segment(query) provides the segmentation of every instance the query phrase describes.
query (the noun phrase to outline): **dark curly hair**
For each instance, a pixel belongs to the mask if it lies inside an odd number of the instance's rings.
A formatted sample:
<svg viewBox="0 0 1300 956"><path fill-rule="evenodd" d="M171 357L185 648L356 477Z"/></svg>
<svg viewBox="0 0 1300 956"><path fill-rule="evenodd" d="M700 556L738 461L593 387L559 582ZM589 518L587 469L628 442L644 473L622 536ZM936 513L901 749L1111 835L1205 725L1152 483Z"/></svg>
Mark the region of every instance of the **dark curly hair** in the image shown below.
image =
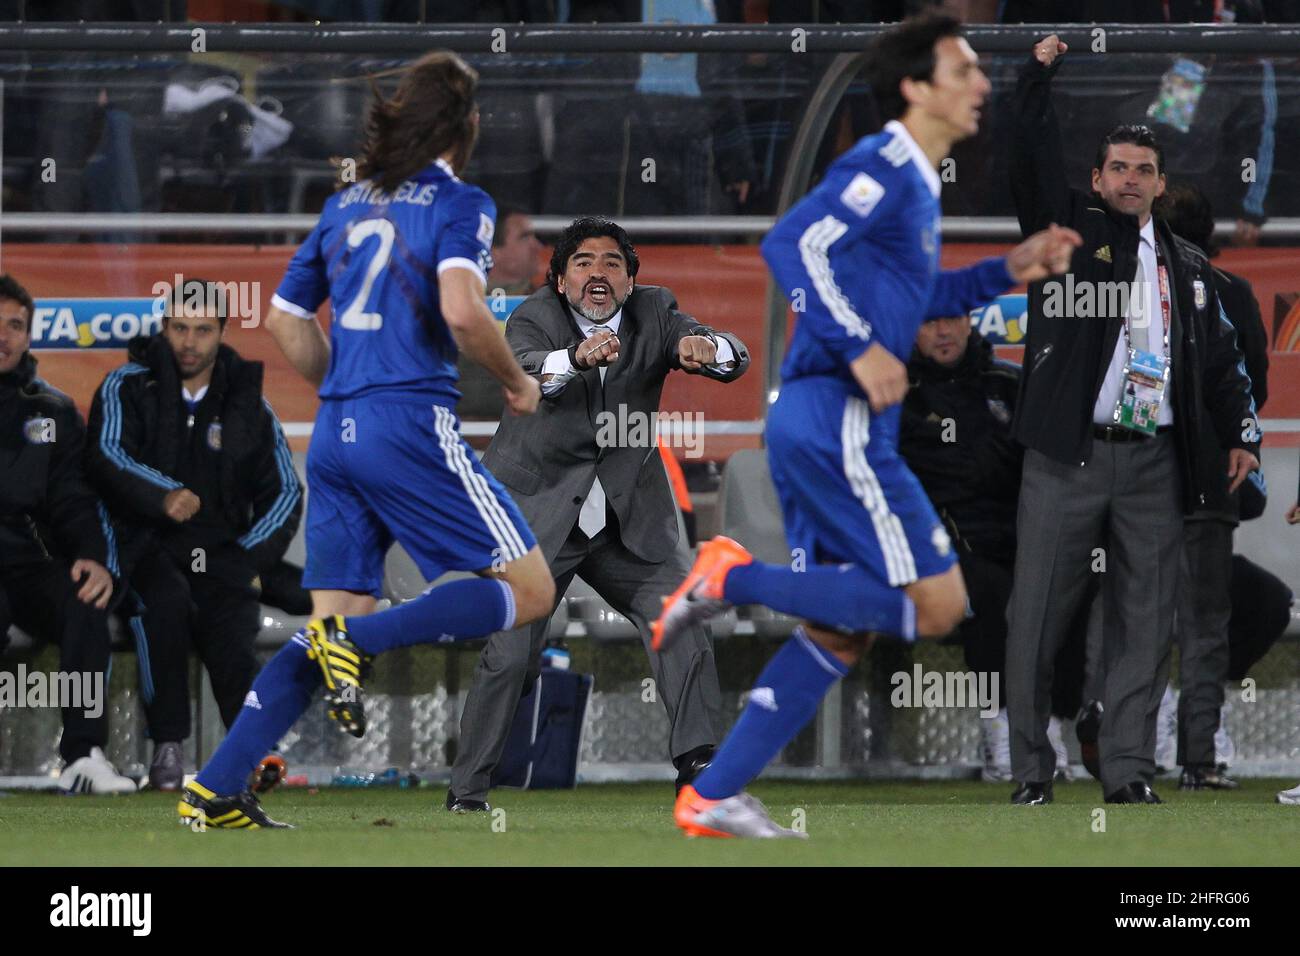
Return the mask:
<svg viewBox="0 0 1300 956"><path fill-rule="evenodd" d="M626 231L613 221L599 217L582 217L570 223L558 237L552 253L546 279L551 288L558 292L558 280L565 272L568 262L583 242L589 239L603 237L612 238L617 243L626 262L629 277L635 278L639 268L639 257Z"/></svg>
<svg viewBox="0 0 1300 956"><path fill-rule="evenodd" d="M389 191L449 150L455 150L451 166L458 174L468 162L477 138L475 95L478 81L478 73L456 54L449 51L435 51L424 56L407 68L393 96L386 99L376 86L365 125L365 140L357 167L357 179L373 179L382 190Z"/></svg>
<svg viewBox="0 0 1300 956"><path fill-rule="evenodd" d="M15 279L7 273L0 276L0 299L8 299L16 302L23 306L26 312L27 332L31 333L31 326L34 313L34 300L27 290Z"/></svg>

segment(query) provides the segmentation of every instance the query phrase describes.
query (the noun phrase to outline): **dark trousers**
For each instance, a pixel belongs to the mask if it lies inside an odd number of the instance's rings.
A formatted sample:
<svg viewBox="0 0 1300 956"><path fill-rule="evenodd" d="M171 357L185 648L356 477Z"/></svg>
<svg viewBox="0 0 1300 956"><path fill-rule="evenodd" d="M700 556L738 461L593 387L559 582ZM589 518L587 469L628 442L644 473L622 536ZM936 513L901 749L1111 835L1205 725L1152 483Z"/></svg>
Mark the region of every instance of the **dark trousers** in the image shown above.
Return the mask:
<svg viewBox="0 0 1300 956"><path fill-rule="evenodd" d="M1231 616L1229 622L1229 665L1227 680L1237 682L1243 680L1256 662L1263 657L1289 626L1293 596L1289 587L1275 575L1240 555L1233 555L1230 589L1231 599Z"/></svg>
<svg viewBox="0 0 1300 956"><path fill-rule="evenodd" d="M1165 433L1142 442L1116 443L1094 442L1087 466L1058 463L1033 450L1026 452L1019 502L1015 580L1008 612L1007 689L1013 775L1018 782L1050 782L1056 759L1046 733L1050 712L1050 692L1056 655L1097 581L1103 586L1105 616L1101 654L1103 721L1099 737L1103 791L1108 794L1136 781L1153 779L1157 714L1169 670L1183 533L1178 465L1173 435Z"/></svg>
<svg viewBox="0 0 1300 956"><path fill-rule="evenodd" d="M234 585L210 573L181 568L161 549L141 559L130 576L130 595L124 613L136 643L140 663L141 689L151 738L159 742L185 740L192 729L188 671L189 651L193 648L205 666L223 722L228 729L236 717L258 669L253 646L260 628L260 604L254 587Z"/></svg>
<svg viewBox="0 0 1300 956"><path fill-rule="evenodd" d="M1180 654L1177 761L1184 767L1212 767L1215 762L1214 735L1218 729L1229 667L1229 621L1232 611L1230 590L1233 524L1216 520L1186 521L1176 636Z"/></svg>
<svg viewBox="0 0 1300 956"><path fill-rule="evenodd" d="M60 649L60 670L64 673L101 673L105 675L103 686L106 694L110 654L108 614L78 600L76 594L79 587L70 577L70 562L56 561L0 570L0 635L13 623L36 639L56 643ZM68 763L89 755L91 747L103 747L107 741L107 700L99 716L90 719L82 708L62 708L63 732L60 743L60 755Z"/></svg>
<svg viewBox="0 0 1300 956"><path fill-rule="evenodd" d="M966 666L971 672L999 674L999 708L1006 707L1006 681L1005 672L1008 629L1006 612L1012 591L1014 567L1012 560L1003 561L971 553L962 553L960 564L973 614L960 628ZM1074 718L1081 707L1085 672L1088 608L1086 604L1072 624L1056 659L1051 692L1051 714L1061 718Z"/></svg>
<svg viewBox="0 0 1300 956"><path fill-rule="evenodd" d="M557 606L576 573L615 609L636 625L646 647L657 692L669 717L669 755L675 759L698 747L716 745L719 739L721 696L712 647L702 627L692 627L662 653L650 652L650 625L661 609L661 597L671 593L688 574L692 562L684 540L666 561L654 565L635 556L621 543L611 511L607 527L591 540L576 525L550 565L556 584ZM462 714L460 744L452 771L451 788L456 797L483 800L489 791L491 776L500 759L519 700L536 678L550 616L511 631L493 633L480 657Z"/></svg>

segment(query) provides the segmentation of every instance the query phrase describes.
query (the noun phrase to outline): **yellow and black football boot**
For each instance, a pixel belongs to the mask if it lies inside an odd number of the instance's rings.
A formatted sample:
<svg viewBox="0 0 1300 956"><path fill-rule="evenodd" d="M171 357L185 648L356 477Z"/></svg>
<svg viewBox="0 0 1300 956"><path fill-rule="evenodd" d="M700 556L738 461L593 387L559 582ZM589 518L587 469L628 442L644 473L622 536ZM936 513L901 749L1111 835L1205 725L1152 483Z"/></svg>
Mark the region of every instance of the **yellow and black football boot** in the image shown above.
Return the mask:
<svg viewBox="0 0 1300 956"><path fill-rule="evenodd" d="M325 697L329 716L340 724L345 731L358 739L364 735L366 727L362 681L368 674L372 658L365 654L348 639L343 615L332 616L311 621L304 631L310 645L306 656L319 662L324 677Z"/></svg>
<svg viewBox="0 0 1300 956"><path fill-rule="evenodd" d="M194 829L269 829L294 828L289 824L279 822L270 818L252 793L247 791L231 796L219 796L196 782L185 785L178 807L179 822Z"/></svg>

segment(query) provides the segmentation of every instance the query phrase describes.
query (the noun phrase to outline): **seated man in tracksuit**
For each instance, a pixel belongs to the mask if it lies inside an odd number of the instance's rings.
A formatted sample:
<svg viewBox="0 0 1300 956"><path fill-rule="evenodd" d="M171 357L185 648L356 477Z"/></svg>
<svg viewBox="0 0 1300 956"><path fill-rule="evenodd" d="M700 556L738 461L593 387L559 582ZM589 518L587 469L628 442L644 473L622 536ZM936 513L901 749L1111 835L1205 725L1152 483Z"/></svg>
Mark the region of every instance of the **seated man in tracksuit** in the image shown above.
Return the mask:
<svg viewBox="0 0 1300 956"><path fill-rule="evenodd" d="M0 276L0 652L4 649L10 624L16 624L35 638L60 646L60 673L92 681L88 693L99 700L64 701L60 753L66 765L59 779L60 790L76 793L127 793L136 790L136 782L119 774L102 752L107 740L107 674L110 664L108 608L115 592L116 556L94 494L82 472L83 422L71 399L36 377L36 361L29 351L34 300L18 282L8 275Z"/></svg>
<svg viewBox="0 0 1300 956"><path fill-rule="evenodd" d="M127 612L141 660L142 694L155 751L149 782L159 789L180 789L183 772L180 744L191 732L187 655L192 645L206 667L224 724L231 726L258 671L253 645L260 628L261 575L276 567L297 528L302 508L302 491L282 429L262 393L263 364L244 360L222 341L228 314L221 284L189 279L170 295L160 334L131 340L126 364L107 375L93 401L89 420L88 471L110 512L120 542L123 570L129 590Z"/></svg>

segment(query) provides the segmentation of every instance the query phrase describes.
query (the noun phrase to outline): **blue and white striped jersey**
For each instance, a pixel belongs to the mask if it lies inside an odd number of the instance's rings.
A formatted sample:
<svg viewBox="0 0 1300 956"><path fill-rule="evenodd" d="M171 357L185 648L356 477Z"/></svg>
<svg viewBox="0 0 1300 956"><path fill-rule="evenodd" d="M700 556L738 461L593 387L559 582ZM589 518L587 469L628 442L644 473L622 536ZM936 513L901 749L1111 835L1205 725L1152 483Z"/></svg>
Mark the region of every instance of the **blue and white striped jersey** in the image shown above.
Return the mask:
<svg viewBox="0 0 1300 956"><path fill-rule="evenodd" d="M940 177L902 123L890 121L881 133L865 137L833 164L822 181L774 226L762 243L762 255L796 312L795 329L782 369L783 381L806 376L833 376L854 382L848 365L876 341L906 363L921 323L928 317L962 315L1013 285L1002 258L989 259L965 269L940 271Z"/></svg>
<svg viewBox="0 0 1300 956"><path fill-rule="evenodd" d="M439 308L438 276L450 268L468 268L485 278L492 265L491 250L496 211L493 202L484 191L457 178L448 164L439 159L386 194L368 180L339 191L326 202L317 226L295 254L271 303L309 321L327 297L332 304L330 365L320 391L321 399L349 399L382 392L387 398L412 397L454 407L460 396L455 387L457 349Z"/></svg>

